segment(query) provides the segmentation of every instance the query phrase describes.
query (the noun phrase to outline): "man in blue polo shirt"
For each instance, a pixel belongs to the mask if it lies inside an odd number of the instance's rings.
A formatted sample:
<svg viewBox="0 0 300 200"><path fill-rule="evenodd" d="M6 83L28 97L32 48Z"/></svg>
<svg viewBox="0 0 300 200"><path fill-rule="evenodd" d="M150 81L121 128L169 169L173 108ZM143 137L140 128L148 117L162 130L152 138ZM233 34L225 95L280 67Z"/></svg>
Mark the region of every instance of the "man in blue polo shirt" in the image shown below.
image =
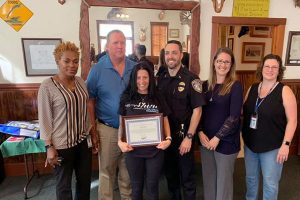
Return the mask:
<svg viewBox="0 0 300 200"><path fill-rule="evenodd" d="M98 192L98 199L115 199L113 195L113 188L116 176L116 170L119 169L118 176L118 180L121 199L131 199L131 191L129 175L128 174L125 163L125 159L117 144L118 140L119 116L119 109L120 97L127 86L129 81L131 72L134 67L135 63L127 58L125 55L126 39L123 33L118 30L113 30L107 34L107 53L97 64L92 67L87 79L87 85L90 97L88 105L90 116L93 126L91 133L94 142L99 141L99 146L101 146L98 153L100 170L99 171L99 176L100 184Z"/></svg>

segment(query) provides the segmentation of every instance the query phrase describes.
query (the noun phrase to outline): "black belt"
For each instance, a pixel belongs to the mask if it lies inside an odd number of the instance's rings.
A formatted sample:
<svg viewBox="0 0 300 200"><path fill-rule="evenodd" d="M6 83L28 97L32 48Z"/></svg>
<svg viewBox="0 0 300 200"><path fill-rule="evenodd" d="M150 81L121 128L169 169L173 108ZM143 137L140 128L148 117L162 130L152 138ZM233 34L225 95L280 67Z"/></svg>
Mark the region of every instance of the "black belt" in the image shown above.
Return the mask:
<svg viewBox="0 0 300 200"><path fill-rule="evenodd" d="M118 129L116 128L112 125L103 121L104 120L98 119L97 119L99 123L101 123L112 128Z"/></svg>

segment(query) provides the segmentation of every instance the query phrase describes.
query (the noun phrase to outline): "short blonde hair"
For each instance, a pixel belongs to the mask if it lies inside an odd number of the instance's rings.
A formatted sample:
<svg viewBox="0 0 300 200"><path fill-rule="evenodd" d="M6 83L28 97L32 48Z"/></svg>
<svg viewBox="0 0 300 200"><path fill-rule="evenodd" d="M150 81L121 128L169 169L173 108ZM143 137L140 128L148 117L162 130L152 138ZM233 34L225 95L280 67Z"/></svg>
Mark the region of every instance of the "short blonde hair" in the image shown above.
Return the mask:
<svg viewBox="0 0 300 200"><path fill-rule="evenodd" d="M69 51L74 52L78 58L80 54L79 49L74 43L67 41L68 42L63 42L57 45L53 53L54 57L55 57L55 61L57 62L61 59L62 55L64 52Z"/></svg>

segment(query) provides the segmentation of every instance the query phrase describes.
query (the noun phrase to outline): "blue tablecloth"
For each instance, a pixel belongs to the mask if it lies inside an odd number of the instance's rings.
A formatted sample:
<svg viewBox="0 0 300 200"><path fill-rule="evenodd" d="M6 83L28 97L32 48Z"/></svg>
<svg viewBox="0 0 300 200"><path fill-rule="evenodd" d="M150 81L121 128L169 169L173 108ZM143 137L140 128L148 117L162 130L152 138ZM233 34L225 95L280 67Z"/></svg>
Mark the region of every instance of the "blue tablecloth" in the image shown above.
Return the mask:
<svg viewBox="0 0 300 200"><path fill-rule="evenodd" d="M2 153L3 157L8 157L12 156L28 154L35 153L41 153L46 152L45 145L44 141L39 139L38 139L27 138L22 141L14 142L8 142L7 140L0 145L0 149Z"/></svg>

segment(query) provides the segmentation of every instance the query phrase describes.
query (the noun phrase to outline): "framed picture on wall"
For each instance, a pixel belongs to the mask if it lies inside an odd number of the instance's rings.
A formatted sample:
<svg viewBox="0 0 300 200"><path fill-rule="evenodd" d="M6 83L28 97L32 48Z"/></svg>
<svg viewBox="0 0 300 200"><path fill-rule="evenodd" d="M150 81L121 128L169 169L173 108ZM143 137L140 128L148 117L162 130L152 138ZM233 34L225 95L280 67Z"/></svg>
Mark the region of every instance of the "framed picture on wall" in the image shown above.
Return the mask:
<svg viewBox="0 0 300 200"><path fill-rule="evenodd" d="M271 34L272 28L268 26L251 26L250 29L250 36L253 37L267 38L271 37Z"/></svg>
<svg viewBox="0 0 300 200"><path fill-rule="evenodd" d="M227 47L231 49L233 52L234 38L228 38L227 41Z"/></svg>
<svg viewBox="0 0 300 200"><path fill-rule="evenodd" d="M169 38L179 38L179 29L169 29Z"/></svg>
<svg viewBox="0 0 300 200"><path fill-rule="evenodd" d="M285 65L290 66L300 66L300 31L290 31L289 33L287 46L286 55Z"/></svg>
<svg viewBox="0 0 300 200"><path fill-rule="evenodd" d="M244 63L259 63L263 57L264 55L265 43L263 42L243 42L242 49L242 54L241 58L242 58L241 62Z"/></svg>
<svg viewBox="0 0 300 200"><path fill-rule="evenodd" d="M26 73L26 76L50 76L56 74L58 71L56 63L53 54L53 52L56 46L57 45L63 41L59 38L21 38L22 42L24 61Z"/></svg>
<svg viewBox="0 0 300 200"><path fill-rule="evenodd" d="M234 28L236 27L232 26L229 26L229 35L234 35Z"/></svg>

